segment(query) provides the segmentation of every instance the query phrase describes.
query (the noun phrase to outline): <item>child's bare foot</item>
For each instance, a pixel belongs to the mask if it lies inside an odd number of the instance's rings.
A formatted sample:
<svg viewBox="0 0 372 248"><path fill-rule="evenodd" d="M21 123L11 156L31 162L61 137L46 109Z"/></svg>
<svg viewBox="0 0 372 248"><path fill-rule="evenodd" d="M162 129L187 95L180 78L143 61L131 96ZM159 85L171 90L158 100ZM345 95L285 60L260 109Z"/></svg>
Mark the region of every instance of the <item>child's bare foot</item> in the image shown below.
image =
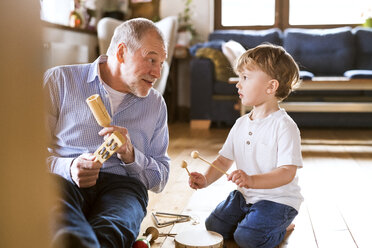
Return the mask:
<svg viewBox="0 0 372 248"><path fill-rule="evenodd" d="M286 232L283 240L286 240L290 234L291 234L295 227L295 224L291 223L286 229Z"/></svg>
<svg viewBox="0 0 372 248"><path fill-rule="evenodd" d="M291 232L294 230L295 226L295 224L291 223L286 229L286 233Z"/></svg>

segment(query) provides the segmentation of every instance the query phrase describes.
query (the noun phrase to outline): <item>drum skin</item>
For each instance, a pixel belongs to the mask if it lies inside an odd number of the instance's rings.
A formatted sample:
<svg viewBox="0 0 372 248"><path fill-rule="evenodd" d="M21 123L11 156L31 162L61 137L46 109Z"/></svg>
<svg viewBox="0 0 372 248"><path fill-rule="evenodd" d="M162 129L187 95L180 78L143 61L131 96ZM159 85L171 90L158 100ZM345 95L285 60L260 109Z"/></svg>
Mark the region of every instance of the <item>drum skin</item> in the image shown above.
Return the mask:
<svg viewBox="0 0 372 248"><path fill-rule="evenodd" d="M189 230L191 231L186 231L176 235L175 240L174 238L176 248L222 248L223 246L223 236L215 232L204 230Z"/></svg>

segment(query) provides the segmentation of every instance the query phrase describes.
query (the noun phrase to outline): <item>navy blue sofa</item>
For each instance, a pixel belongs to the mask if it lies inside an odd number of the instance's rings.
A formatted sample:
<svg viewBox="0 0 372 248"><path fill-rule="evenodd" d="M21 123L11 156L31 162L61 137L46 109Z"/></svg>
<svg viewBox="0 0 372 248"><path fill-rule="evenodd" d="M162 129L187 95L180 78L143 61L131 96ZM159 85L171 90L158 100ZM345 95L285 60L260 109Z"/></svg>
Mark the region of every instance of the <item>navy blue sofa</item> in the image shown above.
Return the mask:
<svg viewBox="0 0 372 248"><path fill-rule="evenodd" d="M209 58L195 57L198 49L207 47L221 51L222 43L232 40L239 42L246 50L265 42L281 45L291 54L299 65L303 80L313 80L323 77L333 80L337 77L350 78L352 83L354 79L365 78L372 83L372 28L356 28L344 27L331 29L296 29L292 28L282 31L278 29L270 29L261 31L249 30L217 30L211 33L207 42L197 44L190 48L190 52L193 57L190 63L190 74L191 99L190 120L209 120L216 124L232 125L241 114L236 107L239 102L236 86L225 81L216 80L214 64ZM372 108L371 111L364 111L358 112L345 110L345 112L335 111L324 112L298 111L289 113L300 127L372 127ZM342 90L338 89L294 91L285 102L347 102L372 103L372 88L364 90ZM232 71L231 67L225 69Z"/></svg>

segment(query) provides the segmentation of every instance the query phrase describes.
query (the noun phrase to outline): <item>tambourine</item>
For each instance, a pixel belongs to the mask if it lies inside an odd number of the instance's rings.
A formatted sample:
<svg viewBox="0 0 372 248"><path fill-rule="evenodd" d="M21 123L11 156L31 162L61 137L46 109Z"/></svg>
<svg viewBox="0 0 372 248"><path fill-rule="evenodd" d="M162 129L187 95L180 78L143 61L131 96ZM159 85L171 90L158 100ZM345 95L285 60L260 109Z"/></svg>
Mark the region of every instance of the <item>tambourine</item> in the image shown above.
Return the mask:
<svg viewBox="0 0 372 248"><path fill-rule="evenodd" d="M174 240L175 242L175 247L178 248L222 248L223 246L223 239L222 235L212 231L202 230L192 230L184 232L183 232L177 235L176 236Z"/></svg>

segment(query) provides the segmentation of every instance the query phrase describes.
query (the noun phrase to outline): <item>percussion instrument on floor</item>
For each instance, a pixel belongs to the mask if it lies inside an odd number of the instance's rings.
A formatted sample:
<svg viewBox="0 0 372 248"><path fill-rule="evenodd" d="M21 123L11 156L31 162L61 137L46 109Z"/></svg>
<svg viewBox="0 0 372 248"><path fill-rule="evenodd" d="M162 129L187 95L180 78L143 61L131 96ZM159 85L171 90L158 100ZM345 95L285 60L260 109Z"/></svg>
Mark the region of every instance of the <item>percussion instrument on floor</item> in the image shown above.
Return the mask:
<svg viewBox="0 0 372 248"><path fill-rule="evenodd" d="M148 229L147 227L145 234L143 235L147 237L145 238L141 238L136 240L132 247L133 248L151 248L150 243L155 240L159 237L159 231L154 227L149 227Z"/></svg>
<svg viewBox="0 0 372 248"><path fill-rule="evenodd" d="M202 230L189 230L191 231L186 231L176 235L175 240L174 238L176 248L222 248L223 246L223 239L222 235L212 231Z"/></svg>

